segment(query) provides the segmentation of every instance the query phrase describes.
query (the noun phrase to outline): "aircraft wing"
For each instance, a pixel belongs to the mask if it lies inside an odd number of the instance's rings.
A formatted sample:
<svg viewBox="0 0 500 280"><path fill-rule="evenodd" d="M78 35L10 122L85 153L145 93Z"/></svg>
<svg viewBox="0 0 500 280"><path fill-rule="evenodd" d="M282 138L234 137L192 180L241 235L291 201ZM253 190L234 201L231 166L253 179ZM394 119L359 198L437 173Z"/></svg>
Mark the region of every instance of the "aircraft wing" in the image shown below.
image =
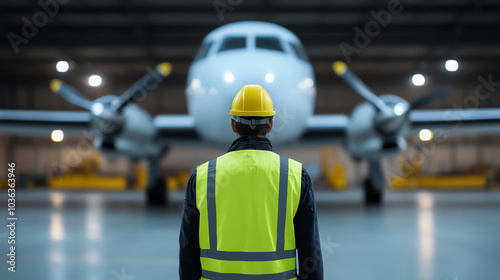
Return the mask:
<svg viewBox="0 0 500 280"><path fill-rule="evenodd" d="M429 129L435 132L440 130L445 133L451 135L481 135L500 134L500 110L497 108L492 108L490 109L455 109L433 110L415 110L411 111L409 117L412 124L411 134L416 134L422 129Z"/></svg>
<svg viewBox="0 0 500 280"><path fill-rule="evenodd" d="M195 120L192 116L188 115L158 115L154 117L153 123L157 130L160 141L177 142L182 142L192 140L201 140L201 137L197 133L195 129Z"/></svg>
<svg viewBox="0 0 500 280"><path fill-rule="evenodd" d="M329 114L325 115L316 115L310 116L307 120L306 130L301 139L302 140L308 142L321 142L325 141L329 143L335 142L339 142L343 141L346 135L346 132L349 121L349 117L347 115L339 114Z"/></svg>
<svg viewBox="0 0 500 280"><path fill-rule="evenodd" d="M83 133L86 129L90 129L90 125L91 117L90 113L83 111L50 111L28 110L0 110L0 135L23 136L35 136L50 137L50 135L53 130L60 129L67 135L78 135Z"/></svg>
<svg viewBox="0 0 500 280"><path fill-rule="evenodd" d="M61 129L67 135L79 136L86 130L91 129L91 113L83 111L51 111L29 110L0 110L0 135L36 137L48 137L54 129ZM201 140L195 130L195 123L194 118L188 115L159 115L153 118L154 125L158 131L158 136L161 140L165 139L170 141L197 140Z"/></svg>
<svg viewBox="0 0 500 280"><path fill-rule="evenodd" d="M500 134L500 110L497 108L483 108L479 109L454 109L420 110L413 110L409 113L409 117L411 124L411 129L409 136L413 136L417 135L421 129L429 129L436 132L440 131L449 135L496 135ZM330 115L312 115L307 121L307 128L301 139L307 142L321 142L332 143L344 141L350 116L337 114Z"/></svg>

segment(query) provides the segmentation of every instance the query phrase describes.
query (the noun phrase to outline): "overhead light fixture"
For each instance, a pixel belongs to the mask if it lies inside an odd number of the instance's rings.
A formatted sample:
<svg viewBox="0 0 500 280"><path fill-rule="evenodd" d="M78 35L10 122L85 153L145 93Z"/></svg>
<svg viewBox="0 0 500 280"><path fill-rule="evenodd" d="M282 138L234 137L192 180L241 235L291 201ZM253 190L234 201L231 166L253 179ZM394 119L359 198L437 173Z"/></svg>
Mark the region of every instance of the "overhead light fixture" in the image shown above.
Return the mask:
<svg viewBox="0 0 500 280"><path fill-rule="evenodd" d="M93 87L97 87L101 85L102 81L102 78L98 75L91 75L88 80L89 85Z"/></svg>
<svg viewBox="0 0 500 280"><path fill-rule="evenodd" d="M230 83L234 81L234 76L233 74L229 72L230 73L226 73L224 77L224 80L228 83Z"/></svg>
<svg viewBox="0 0 500 280"><path fill-rule="evenodd" d="M267 73L265 77L265 81L268 83L272 83L274 80L274 74L270 73Z"/></svg>
<svg viewBox="0 0 500 280"><path fill-rule="evenodd" d="M62 130L55 130L51 133L51 137L52 141L57 142L61 142L64 138L64 134Z"/></svg>
<svg viewBox="0 0 500 280"><path fill-rule="evenodd" d="M425 84L425 77L421 74L415 74L414 76L413 74L412 81L415 86L421 86Z"/></svg>
<svg viewBox="0 0 500 280"><path fill-rule="evenodd" d="M69 63L66 61L58 61L56 65L56 70L59 72L67 72L69 68Z"/></svg>
<svg viewBox="0 0 500 280"><path fill-rule="evenodd" d="M421 129L419 133L419 138L420 140L425 142L429 141L433 139L433 132L431 130L427 129Z"/></svg>
<svg viewBox="0 0 500 280"><path fill-rule="evenodd" d="M447 60L445 64L445 67L447 71L454 72L458 70L459 65L457 60Z"/></svg>

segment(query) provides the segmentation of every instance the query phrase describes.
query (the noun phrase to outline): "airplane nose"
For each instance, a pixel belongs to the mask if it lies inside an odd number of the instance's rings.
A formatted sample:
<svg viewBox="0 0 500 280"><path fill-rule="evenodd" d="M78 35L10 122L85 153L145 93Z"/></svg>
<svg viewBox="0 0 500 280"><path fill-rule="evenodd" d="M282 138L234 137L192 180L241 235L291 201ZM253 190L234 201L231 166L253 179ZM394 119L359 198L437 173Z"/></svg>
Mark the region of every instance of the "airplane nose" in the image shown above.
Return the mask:
<svg viewBox="0 0 500 280"><path fill-rule="evenodd" d="M235 94L239 89L245 85L250 84L257 84L263 86L264 88L272 86L275 84L276 77L275 75L275 71L264 71L264 72L260 69L255 69L255 71L249 71L249 69L245 69L244 71L228 71L224 73L222 78L224 83L224 87L229 90L230 89L235 89L236 91L231 93Z"/></svg>

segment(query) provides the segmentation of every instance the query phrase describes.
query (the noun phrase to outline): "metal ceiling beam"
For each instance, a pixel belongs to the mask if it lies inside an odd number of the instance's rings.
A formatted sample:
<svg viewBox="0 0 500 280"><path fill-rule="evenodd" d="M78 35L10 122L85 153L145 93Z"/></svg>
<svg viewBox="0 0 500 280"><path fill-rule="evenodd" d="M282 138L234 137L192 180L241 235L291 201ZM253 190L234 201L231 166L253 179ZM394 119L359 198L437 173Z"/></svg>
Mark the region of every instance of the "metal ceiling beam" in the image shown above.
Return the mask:
<svg viewBox="0 0 500 280"><path fill-rule="evenodd" d="M290 13L296 12L321 14L330 13L368 13L373 10L375 6L370 1L368 5L329 5L309 3L304 5L294 5L283 1L283 5L269 4L265 6L244 4L233 7L235 12L243 12ZM188 5L180 6L183 4L174 6L164 5L150 5L146 2L139 5L129 5L134 11L134 13L188 13L192 14L207 13L213 14L217 12L211 2L202 6ZM451 4L444 5L440 4L427 5L409 4L402 4L406 11L417 13L471 13L471 5ZM61 6L61 11L65 13L90 13L94 14L99 13L121 13L124 5L83 5L74 4ZM0 15L15 14L30 14L39 7L35 5L16 6L0 4ZM477 11L483 13L495 13L500 12L500 4L490 4L482 5Z"/></svg>

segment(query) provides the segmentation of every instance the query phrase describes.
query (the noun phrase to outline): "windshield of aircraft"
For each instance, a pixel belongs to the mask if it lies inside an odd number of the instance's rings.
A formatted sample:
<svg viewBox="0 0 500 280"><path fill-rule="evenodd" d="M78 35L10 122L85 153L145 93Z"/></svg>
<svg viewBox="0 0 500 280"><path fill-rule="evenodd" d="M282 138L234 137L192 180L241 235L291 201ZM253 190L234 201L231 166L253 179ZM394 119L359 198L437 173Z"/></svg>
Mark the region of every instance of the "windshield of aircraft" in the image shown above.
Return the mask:
<svg viewBox="0 0 500 280"><path fill-rule="evenodd" d="M284 52L284 50L279 39L275 37L271 37L257 36L256 39L256 48L265 49L282 52Z"/></svg>
<svg viewBox="0 0 500 280"><path fill-rule="evenodd" d="M199 50L195 57L194 61L197 61L206 57L207 57L208 53L208 52L213 44L213 42L203 42L202 45Z"/></svg>
<svg viewBox="0 0 500 280"><path fill-rule="evenodd" d="M294 55L300 59L301 60L308 62L308 58L306 53L302 45L290 42L289 41L289 46L290 44L292 50L293 50Z"/></svg>
<svg viewBox="0 0 500 280"><path fill-rule="evenodd" d="M242 36L233 36L229 37L226 37L221 44L220 48L219 48L218 52L229 51L227 50L244 49L246 46L246 37Z"/></svg>

